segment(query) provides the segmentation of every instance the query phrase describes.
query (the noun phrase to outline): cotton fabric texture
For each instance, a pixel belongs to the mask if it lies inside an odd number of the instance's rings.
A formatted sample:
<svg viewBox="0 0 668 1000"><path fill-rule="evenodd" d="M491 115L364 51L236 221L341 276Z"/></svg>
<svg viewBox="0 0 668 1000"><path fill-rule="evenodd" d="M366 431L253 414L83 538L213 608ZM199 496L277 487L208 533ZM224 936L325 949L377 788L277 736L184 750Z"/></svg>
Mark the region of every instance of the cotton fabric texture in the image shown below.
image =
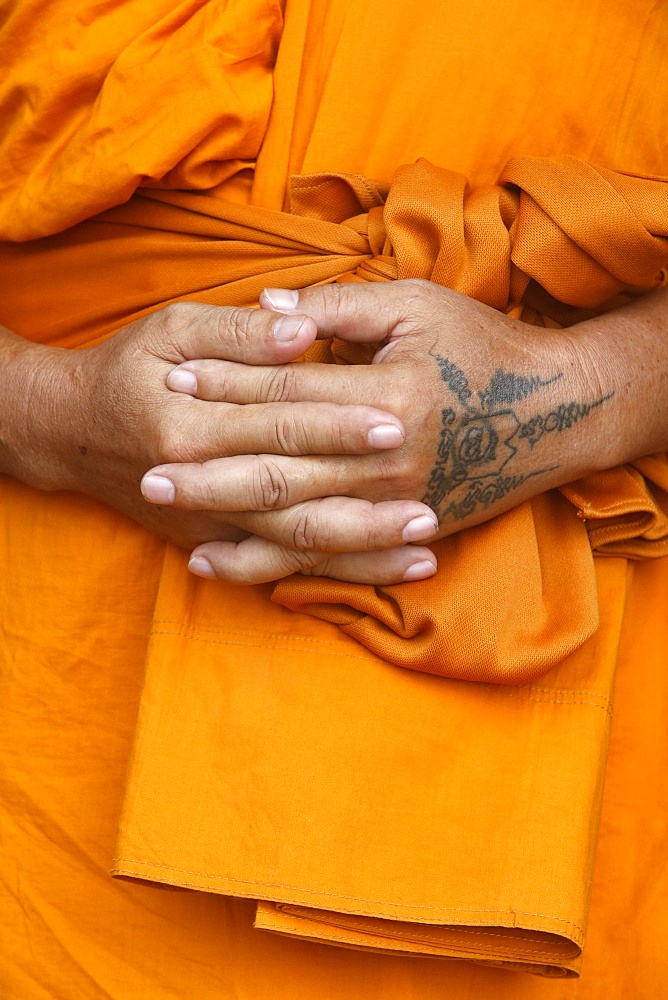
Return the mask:
<svg viewBox="0 0 668 1000"><path fill-rule="evenodd" d="M10 845L2 903L7 949L0 980L7 997L244 996L542 997L654 996L663 977L665 764L666 542L667 457L655 456L566 487L438 544L440 574L423 584L381 589L299 578L248 591L187 576L185 555L84 496L42 494L2 479L2 680L9 717L2 736L5 841ZM428 4L417 19L394 3L258 2L112 3L104 7L15 4L0 39L10 69L0 92L7 150L0 158L1 320L26 338L80 348L173 300L252 305L263 286L418 276L441 282L526 321L528 340L547 325L568 325L661 285L668 256L665 91L657 87L668 39L668 17L654 5L483 3ZM357 364L369 358L335 344L329 360Z"/></svg>

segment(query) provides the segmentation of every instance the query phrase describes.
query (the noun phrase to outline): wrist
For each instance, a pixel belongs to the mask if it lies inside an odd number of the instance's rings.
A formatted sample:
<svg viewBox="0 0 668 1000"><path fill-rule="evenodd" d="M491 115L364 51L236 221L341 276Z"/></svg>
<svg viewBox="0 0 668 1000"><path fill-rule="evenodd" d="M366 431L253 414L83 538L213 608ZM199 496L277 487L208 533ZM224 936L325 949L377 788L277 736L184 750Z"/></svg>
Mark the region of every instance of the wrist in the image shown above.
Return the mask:
<svg viewBox="0 0 668 1000"><path fill-rule="evenodd" d="M0 471L39 489L52 490L76 488L68 461L67 430L72 414L72 384L69 351L33 343L0 327L0 350L2 354L2 369L0 379Z"/></svg>
<svg viewBox="0 0 668 1000"><path fill-rule="evenodd" d="M589 377L608 392L615 392L606 408L607 423L598 443L597 468L603 469L621 465L643 456L668 449L668 288L645 297L632 304L587 321L572 329L577 334L576 345Z"/></svg>

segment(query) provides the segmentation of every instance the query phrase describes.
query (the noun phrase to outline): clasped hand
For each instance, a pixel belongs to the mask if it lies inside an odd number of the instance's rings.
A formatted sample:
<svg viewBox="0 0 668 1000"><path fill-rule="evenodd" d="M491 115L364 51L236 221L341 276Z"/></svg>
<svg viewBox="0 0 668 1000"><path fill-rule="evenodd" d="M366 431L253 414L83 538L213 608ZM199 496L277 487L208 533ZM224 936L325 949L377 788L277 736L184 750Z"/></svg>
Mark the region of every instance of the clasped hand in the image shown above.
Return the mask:
<svg viewBox="0 0 668 1000"><path fill-rule="evenodd" d="M382 585L426 577L436 570L432 551L412 543L442 536L485 520L540 492L606 465L606 412L615 393L601 384L567 332L532 328L454 292L420 280L386 284L339 284L293 292L275 289L263 293L259 312L239 310L225 320L225 330L237 329L215 356L190 350L190 358L166 374L167 386L190 401L190 409L183 407L178 462L161 463L143 478L142 489L147 500L185 512L208 512L249 533L244 537L217 534L194 551L190 569L201 575L256 583L298 572ZM347 366L289 362L308 346L314 335L379 345L372 365ZM269 329L278 322L298 332L289 346L267 348Z"/></svg>
<svg viewBox="0 0 668 1000"><path fill-rule="evenodd" d="M333 398L294 403L284 398L289 364L310 346L317 332L313 319L254 309L224 309L183 302L147 316L102 343L77 352L20 343L32 383L27 409L26 440L41 443L37 457L15 471L19 478L45 489L75 489L107 502L151 530L188 550L206 541L219 576L248 583L277 579L296 571L320 573L348 580L391 583L434 572L435 560L429 549L410 543L434 536L438 524L432 510L418 499L391 497L373 502L345 490L354 465L346 472L345 459L400 449L406 437L402 421L386 409L360 401L340 403ZM186 366L203 358L224 368L228 379L217 380L215 392L184 393L193 377ZM333 489L329 473L326 491L316 485L320 467L326 475L329 461L341 462L341 489ZM263 387L256 404L244 387L243 376L254 376Z"/></svg>

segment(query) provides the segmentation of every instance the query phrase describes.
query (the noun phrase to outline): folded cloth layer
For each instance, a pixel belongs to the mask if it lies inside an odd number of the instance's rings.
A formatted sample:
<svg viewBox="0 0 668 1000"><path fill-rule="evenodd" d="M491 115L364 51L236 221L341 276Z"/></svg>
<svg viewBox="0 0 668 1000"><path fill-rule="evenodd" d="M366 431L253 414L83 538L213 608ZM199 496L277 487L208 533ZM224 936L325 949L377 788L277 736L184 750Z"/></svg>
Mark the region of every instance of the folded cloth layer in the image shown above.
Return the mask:
<svg viewBox="0 0 668 1000"><path fill-rule="evenodd" d="M257 926L355 946L507 963L547 975L576 975L583 943L610 724L612 688L625 596L626 560L597 560L597 578L605 613L597 634L540 681L523 687L463 683L394 668L320 620L298 617L266 601L267 588L253 588L226 618L234 587L184 580L184 556L170 548L165 559L114 866L114 874L269 901L259 912Z"/></svg>
<svg viewBox="0 0 668 1000"><path fill-rule="evenodd" d="M0 82L0 117L5 125L0 141L0 231L3 239L29 240L64 229L130 197L139 185L207 190L227 180L228 196L235 186L247 193L251 166L262 143L272 101L272 72L282 26L282 14L279 0L230 0L208 3L197 0L110 0L106 4L79 5L72 12L66 2L39 4L39 17L32 2L12 3L0 36L0 62L6 69ZM42 67L45 38L49 38L47 70Z"/></svg>

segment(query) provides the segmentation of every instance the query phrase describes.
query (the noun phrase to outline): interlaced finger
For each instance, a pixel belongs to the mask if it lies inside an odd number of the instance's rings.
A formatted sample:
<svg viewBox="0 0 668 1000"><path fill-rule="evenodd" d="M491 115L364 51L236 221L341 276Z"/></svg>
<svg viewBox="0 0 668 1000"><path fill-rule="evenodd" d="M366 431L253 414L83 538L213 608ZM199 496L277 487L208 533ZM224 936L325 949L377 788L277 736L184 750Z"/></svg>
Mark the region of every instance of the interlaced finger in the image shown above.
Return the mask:
<svg viewBox="0 0 668 1000"><path fill-rule="evenodd" d="M390 549L410 542L423 541L433 538L438 530L438 522L431 509L416 501L382 501L377 503L348 497L326 497L296 505L284 510L258 514L250 513L238 516L235 520L238 526L245 530L301 552L352 552Z"/></svg>
<svg viewBox="0 0 668 1000"><path fill-rule="evenodd" d="M341 404L357 404L362 399L372 399L379 394L379 368L368 365L344 366L306 362L294 364L255 366L214 359L191 360L175 368L168 376L167 385L174 390L194 395L201 400L244 404L312 401L319 402L335 400Z"/></svg>
<svg viewBox="0 0 668 1000"><path fill-rule="evenodd" d="M174 423L180 437L187 441L190 454L201 459L260 453L291 456L306 455L360 455L401 447L405 437L402 421L390 414L366 405L341 405L329 402L277 403L238 405L201 403L195 400L187 402L187 418Z"/></svg>
<svg viewBox="0 0 668 1000"><path fill-rule="evenodd" d="M374 499L374 487L382 477L382 470L377 463L382 456L333 457L329 458L317 456L307 458L261 454L214 459L200 463L179 463L157 466L144 476L141 485L143 496L150 502L188 510L213 510L228 512L280 510L298 503L319 498L344 496L350 493L348 487L353 480L360 489L368 489Z"/></svg>
<svg viewBox="0 0 668 1000"><path fill-rule="evenodd" d="M315 340L316 328L312 319L303 315L283 315L264 310L240 307L221 307L189 302L177 302L153 313L145 323L144 335L150 335L153 353L158 357L178 363L191 358L220 358L255 365L283 363L298 357Z"/></svg>
<svg viewBox="0 0 668 1000"><path fill-rule="evenodd" d="M332 578L349 582L376 585L389 585L427 578L436 571L436 558L429 549L411 545L381 552L328 554L294 551L257 536L251 536L238 543L230 542L211 542L200 546L192 553L189 568L195 575L243 584L258 584L278 580L295 573Z"/></svg>

